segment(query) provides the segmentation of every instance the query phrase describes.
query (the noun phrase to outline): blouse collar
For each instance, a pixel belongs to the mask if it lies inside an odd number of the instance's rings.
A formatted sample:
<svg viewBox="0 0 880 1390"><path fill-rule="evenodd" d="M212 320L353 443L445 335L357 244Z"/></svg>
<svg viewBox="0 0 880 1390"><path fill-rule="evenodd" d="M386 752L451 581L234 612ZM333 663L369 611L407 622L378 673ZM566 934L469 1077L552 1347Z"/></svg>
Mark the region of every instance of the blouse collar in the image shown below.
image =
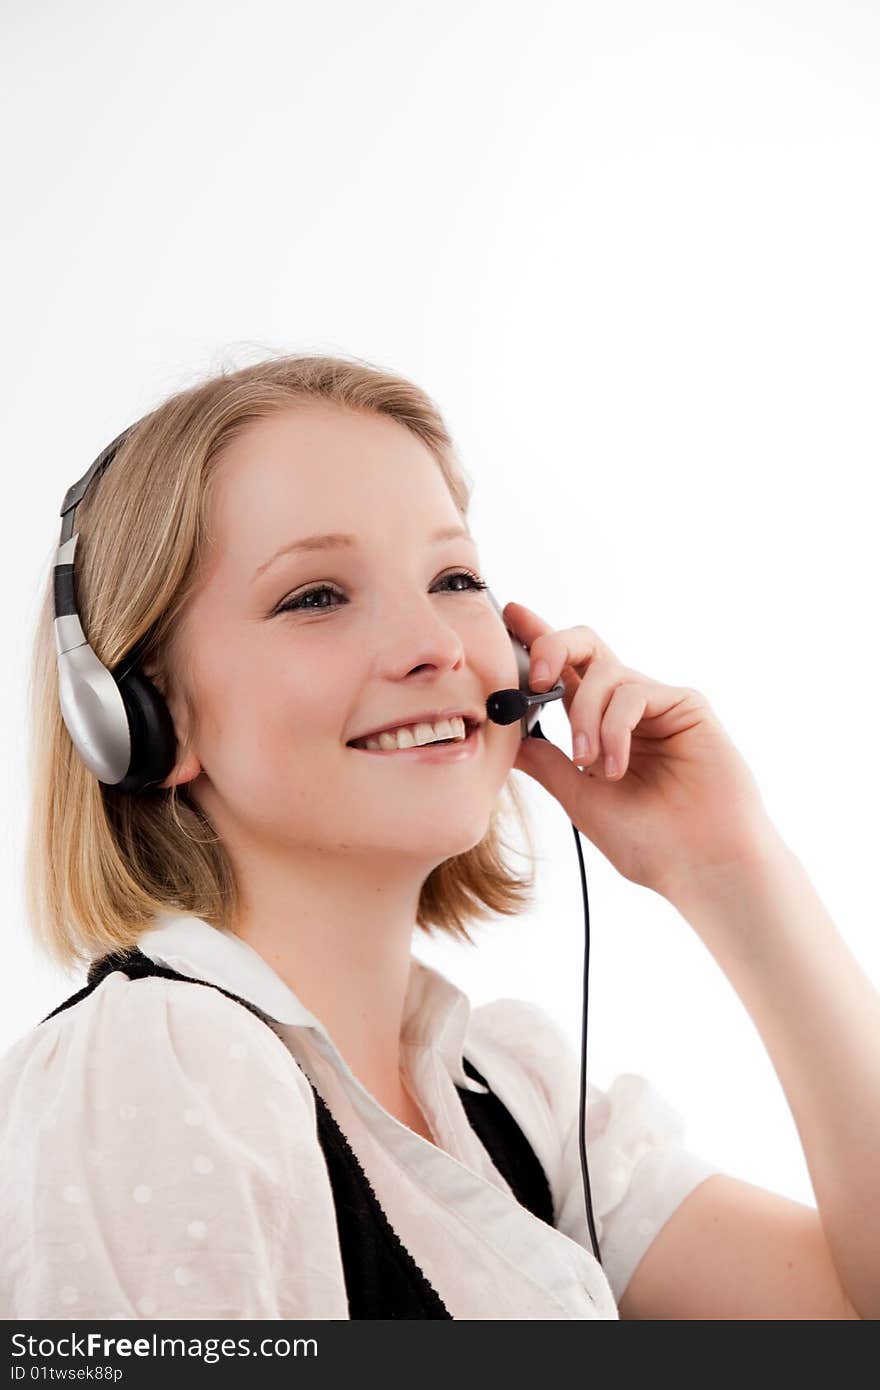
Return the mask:
<svg viewBox="0 0 880 1390"><path fill-rule="evenodd" d="M322 1021L307 1009L295 993L256 950L234 933L217 928L202 918L187 914L157 913L153 919L156 925L143 932L136 941L139 949L150 958L185 974L220 986L258 1006L267 1015L281 1025L315 1030L326 1040L336 1057L340 1056ZM462 1066L462 1051L472 1009L467 994L440 972L411 954L409 978L404 1003L401 1036L402 1046L428 1046L438 1053L454 1083L470 1091L484 1092L484 1087L467 1075Z"/></svg>

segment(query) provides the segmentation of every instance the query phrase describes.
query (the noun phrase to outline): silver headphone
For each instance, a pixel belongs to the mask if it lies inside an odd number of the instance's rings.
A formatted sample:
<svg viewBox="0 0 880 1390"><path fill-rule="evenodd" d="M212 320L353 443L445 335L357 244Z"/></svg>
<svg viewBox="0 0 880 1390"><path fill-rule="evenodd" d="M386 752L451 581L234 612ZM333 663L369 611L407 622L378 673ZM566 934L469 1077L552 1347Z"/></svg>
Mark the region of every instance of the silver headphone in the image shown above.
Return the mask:
<svg viewBox="0 0 880 1390"><path fill-rule="evenodd" d="M173 768L176 756L176 732L165 700L153 683L137 668L137 653L130 653L113 672L98 659L83 631L75 598L74 569L78 532L74 530L76 509L91 483L101 475L136 426L132 424L106 447L81 478L68 489L61 508L62 526L54 567L54 623L60 703L63 719L79 756L101 782L123 792L138 793L160 785Z"/></svg>

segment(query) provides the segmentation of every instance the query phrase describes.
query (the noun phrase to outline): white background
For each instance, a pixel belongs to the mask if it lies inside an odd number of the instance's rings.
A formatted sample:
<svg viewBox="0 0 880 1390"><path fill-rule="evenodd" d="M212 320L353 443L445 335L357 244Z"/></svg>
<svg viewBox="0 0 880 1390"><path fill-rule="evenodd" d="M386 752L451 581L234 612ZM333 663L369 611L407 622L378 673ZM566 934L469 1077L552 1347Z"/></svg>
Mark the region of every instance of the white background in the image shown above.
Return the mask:
<svg viewBox="0 0 880 1390"><path fill-rule="evenodd" d="M878 191L880 12L866 0L746 4L441 0L430 3L110 3L19 3L3 8L2 80L5 504L2 872L6 903L0 1046L4 1049L84 981L60 976L38 958L26 935L21 898L26 670L39 590L58 541L62 496L112 436L166 396L216 370L280 351L354 354L416 379L440 404L476 487L471 514L485 575L500 602L522 601L555 627L588 623L634 668L704 691L757 776L767 806L867 975L880 986L875 868L877 819L876 511L880 202ZM687 1120L687 1143L739 1176L812 1204L809 1176L786 1099L746 1008L691 928L663 899L624 880L584 838L592 926L588 1078L603 1087L624 1070L649 1075ZM536 817L541 855L537 910L479 928L479 950L416 940L416 951L466 987L474 1002L509 995L536 1000L559 1018L579 1056L584 912L572 829L557 802L519 772ZM546 735L571 751L565 711L557 704L541 720Z"/></svg>

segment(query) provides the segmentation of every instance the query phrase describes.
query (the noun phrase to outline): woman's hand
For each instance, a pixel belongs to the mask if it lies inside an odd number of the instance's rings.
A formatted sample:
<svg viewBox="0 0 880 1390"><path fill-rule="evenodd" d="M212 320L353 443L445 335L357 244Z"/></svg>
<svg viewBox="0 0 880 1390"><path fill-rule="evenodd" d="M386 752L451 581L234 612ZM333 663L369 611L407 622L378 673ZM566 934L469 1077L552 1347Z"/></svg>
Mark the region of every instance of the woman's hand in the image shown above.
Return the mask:
<svg viewBox="0 0 880 1390"><path fill-rule="evenodd" d="M509 602L502 611L506 625L529 648L532 691L545 691L559 680L574 739L582 732L590 740L586 754L572 760L551 741L533 737L521 740L514 766L535 779L560 802L571 820L626 878L672 898L676 886L703 870L744 865L758 858L767 842L778 838L750 769L726 734L704 696L694 689L665 685L621 664L612 650L586 625L555 631L525 606ZM535 679L535 663L544 659L550 670L544 679ZM614 759L615 770L606 770L605 758Z"/></svg>

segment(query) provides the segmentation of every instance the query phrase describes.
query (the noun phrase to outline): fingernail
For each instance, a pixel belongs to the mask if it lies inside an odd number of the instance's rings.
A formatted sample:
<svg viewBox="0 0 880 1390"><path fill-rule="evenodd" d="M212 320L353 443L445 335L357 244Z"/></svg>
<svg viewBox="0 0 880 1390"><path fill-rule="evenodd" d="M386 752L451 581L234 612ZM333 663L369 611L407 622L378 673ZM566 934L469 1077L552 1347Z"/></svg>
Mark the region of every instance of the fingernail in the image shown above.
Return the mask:
<svg viewBox="0 0 880 1390"><path fill-rule="evenodd" d="M616 775L617 769L617 765L616 760L613 755L609 754L606 758L605 763L605 767L606 775L610 777Z"/></svg>
<svg viewBox="0 0 880 1390"><path fill-rule="evenodd" d="M587 734L581 732L577 732L574 738L574 761L579 762L586 758L589 746Z"/></svg>
<svg viewBox="0 0 880 1390"><path fill-rule="evenodd" d="M533 669L533 683L548 679L550 675L550 670L549 663L545 660L538 660Z"/></svg>

